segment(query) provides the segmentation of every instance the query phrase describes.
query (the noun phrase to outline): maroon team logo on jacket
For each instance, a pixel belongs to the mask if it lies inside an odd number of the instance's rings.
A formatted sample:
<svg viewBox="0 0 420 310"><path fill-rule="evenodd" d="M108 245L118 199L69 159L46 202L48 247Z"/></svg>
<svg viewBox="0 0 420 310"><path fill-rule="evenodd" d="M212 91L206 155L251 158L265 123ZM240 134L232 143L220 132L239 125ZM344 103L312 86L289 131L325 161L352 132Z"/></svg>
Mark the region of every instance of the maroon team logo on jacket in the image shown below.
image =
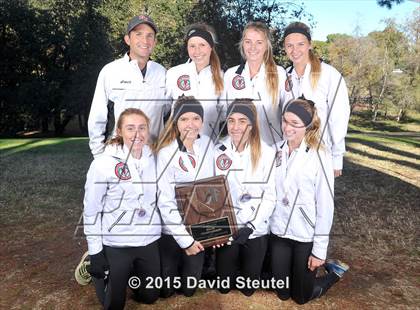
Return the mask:
<svg viewBox="0 0 420 310"><path fill-rule="evenodd" d="M126 164L122 162L119 162L115 167L115 173L117 177L121 180L127 180L131 178L130 172Z"/></svg>
<svg viewBox="0 0 420 310"><path fill-rule="evenodd" d="M188 172L188 170L184 163L182 156L180 156L179 159L179 164L182 170L185 170L183 171ZM188 155L189 161L190 159L191 164L193 167L194 169L196 165L196 162L194 158L190 155Z"/></svg>
<svg viewBox="0 0 420 310"><path fill-rule="evenodd" d="M184 91L187 91L191 89L190 83L190 79L189 75L183 75L178 78L177 83L178 88Z"/></svg>
<svg viewBox="0 0 420 310"><path fill-rule="evenodd" d="M225 170L229 169L232 163L232 161L227 155L223 153L224 154L219 155L217 159L216 158L216 163L217 167L221 170Z"/></svg>
<svg viewBox="0 0 420 310"><path fill-rule="evenodd" d="M240 90L244 89L245 87L245 81L242 75L236 75L232 80L232 85L235 89Z"/></svg>

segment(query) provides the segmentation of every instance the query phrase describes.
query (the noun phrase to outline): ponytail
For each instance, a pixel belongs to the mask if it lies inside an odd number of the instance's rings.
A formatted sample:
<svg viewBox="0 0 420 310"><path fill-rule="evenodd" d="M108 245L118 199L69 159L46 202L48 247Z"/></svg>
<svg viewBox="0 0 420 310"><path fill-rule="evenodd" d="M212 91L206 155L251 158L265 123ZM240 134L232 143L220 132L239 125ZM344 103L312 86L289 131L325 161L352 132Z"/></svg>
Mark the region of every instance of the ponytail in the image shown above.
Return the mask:
<svg viewBox="0 0 420 310"><path fill-rule="evenodd" d="M311 66L311 68L310 77L312 90L315 90L318 84L320 78L321 72L321 62L319 58L311 48L309 51L309 58Z"/></svg>
<svg viewBox="0 0 420 310"><path fill-rule="evenodd" d="M221 95L223 91L224 85L223 79L221 75L221 66L219 58L216 52L215 47L213 47L211 52L210 59L210 64L215 91L216 95L219 96Z"/></svg>

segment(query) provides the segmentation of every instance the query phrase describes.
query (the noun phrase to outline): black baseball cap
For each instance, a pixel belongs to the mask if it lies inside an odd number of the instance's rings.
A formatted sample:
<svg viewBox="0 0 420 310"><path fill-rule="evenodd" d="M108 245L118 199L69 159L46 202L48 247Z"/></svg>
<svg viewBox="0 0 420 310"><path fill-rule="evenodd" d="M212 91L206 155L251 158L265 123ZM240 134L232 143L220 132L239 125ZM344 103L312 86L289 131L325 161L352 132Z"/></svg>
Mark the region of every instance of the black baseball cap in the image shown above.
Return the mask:
<svg viewBox="0 0 420 310"><path fill-rule="evenodd" d="M151 20L150 16L146 15L143 14L143 15L134 16L129 22L127 28L127 34L128 34L137 26L141 24L146 24L150 26L154 31L156 34L158 31L158 29L156 25L152 19Z"/></svg>

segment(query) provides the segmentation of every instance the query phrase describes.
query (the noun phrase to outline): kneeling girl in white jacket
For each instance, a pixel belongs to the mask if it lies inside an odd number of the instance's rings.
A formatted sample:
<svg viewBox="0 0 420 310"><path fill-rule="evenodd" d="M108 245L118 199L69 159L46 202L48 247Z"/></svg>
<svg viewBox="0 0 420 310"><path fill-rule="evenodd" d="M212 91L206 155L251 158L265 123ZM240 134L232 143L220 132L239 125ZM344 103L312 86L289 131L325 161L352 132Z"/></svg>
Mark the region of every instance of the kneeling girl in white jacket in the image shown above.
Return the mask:
<svg viewBox="0 0 420 310"><path fill-rule="evenodd" d="M228 278L231 285L229 288L219 288L220 292L226 293L238 283L237 270L246 282L259 279L268 243L269 219L273 211L275 203L274 165L275 151L260 139L258 116L255 106L250 99L235 99L227 110L227 124L228 136L215 147L215 163L217 175L226 175L234 208L239 231L233 236L232 244L216 248L216 269L218 276L224 279ZM249 296L256 290L252 287L242 287L242 285L236 285L244 295Z"/></svg>
<svg viewBox="0 0 420 310"><path fill-rule="evenodd" d="M154 156L147 144L149 137L149 119L140 109L130 108L122 112L117 122L116 137L111 140L106 147L104 154L94 159L88 172L85 188L84 207L84 231L87 240L90 263L87 269L93 278L98 297L105 309L124 309L127 285L131 275L139 278L141 284L134 290L136 298L145 303L152 303L158 299L160 291L156 288L146 288L146 278L155 278L160 276L158 240L161 234L161 222L156 207L156 177Z"/></svg>
<svg viewBox="0 0 420 310"><path fill-rule="evenodd" d="M334 205L333 189L334 185L334 178L332 166L332 159L320 138L320 121L313 102L303 98L299 98L288 103L284 109L282 123L283 138L287 141L279 142L276 146L276 186L277 196L276 207L270 222L271 237L270 238L271 262L273 277L277 280L282 280L289 285L276 289L279 298L285 300L291 297L296 303L303 304L314 298L319 297L340 278L349 267L339 261L329 261L324 265L329 273L325 276L316 279L317 268L325 264L330 231L333 219Z"/></svg>
<svg viewBox="0 0 420 310"><path fill-rule="evenodd" d="M161 297L168 297L174 293L175 289L180 289L183 294L188 297L193 295L196 287L191 287L187 282L193 278L200 279L204 260L204 249L201 243L197 241L188 233L178 210L175 192L175 184L190 182L209 177L214 176L213 161L213 153L214 145L208 136L198 135L203 125L203 117L204 113L202 105L193 97L180 97L174 106L171 118L169 119L156 147L157 155L158 184L159 190L158 205L164 225L162 231L163 235L160 241L162 276L166 283L161 292Z"/></svg>

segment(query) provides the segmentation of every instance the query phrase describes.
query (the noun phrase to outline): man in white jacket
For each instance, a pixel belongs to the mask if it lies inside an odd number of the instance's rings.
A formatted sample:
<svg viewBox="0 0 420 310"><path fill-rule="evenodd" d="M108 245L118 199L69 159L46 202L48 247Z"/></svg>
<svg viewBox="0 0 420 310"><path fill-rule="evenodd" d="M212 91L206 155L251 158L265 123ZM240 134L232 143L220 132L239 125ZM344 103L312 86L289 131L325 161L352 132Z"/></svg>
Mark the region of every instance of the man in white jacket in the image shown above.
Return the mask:
<svg viewBox="0 0 420 310"><path fill-rule="evenodd" d="M163 116L170 109L165 97L165 68L159 64L149 59L157 42L156 35L158 30L153 20L147 15L134 16L129 22L124 40L129 47L129 51L123 57L104 66L99 75L88 121L88 127L91 151L94 157L103 153L106 141L114 135L115 121L123 110L132 107L142 109L151 120L150 135L152 140L156 139L163 126Z"/></svg>

